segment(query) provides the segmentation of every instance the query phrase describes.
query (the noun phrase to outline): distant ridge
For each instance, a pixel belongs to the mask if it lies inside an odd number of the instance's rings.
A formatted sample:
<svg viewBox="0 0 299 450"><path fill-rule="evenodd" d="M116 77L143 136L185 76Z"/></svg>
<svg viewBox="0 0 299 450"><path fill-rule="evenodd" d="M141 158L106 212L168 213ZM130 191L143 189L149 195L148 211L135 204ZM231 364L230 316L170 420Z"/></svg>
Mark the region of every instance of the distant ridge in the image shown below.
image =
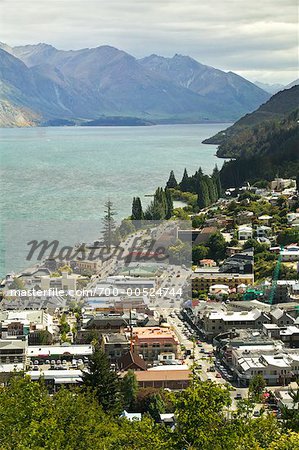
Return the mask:
<svg viewBox="0 0 299 450"><path fill-rule="evenodd" d="M164 58L155 54L139 60L119 49L106 45L89 49L63 51L44 43L13 47L3 43L0 46L0 79L1 83L0 100L8 102L15 108L28 108L38 119L37 123L42 124L58 123L63 124L91 122L111 117L135 118L142 121L153 123L180 123L234 121L244 114L253 110L269 98L269 94L247 80L231 72L226 72L201 64L190 57L176 54L173 58ZM0 126L6 126L5 118L0 121Z"/></svg>

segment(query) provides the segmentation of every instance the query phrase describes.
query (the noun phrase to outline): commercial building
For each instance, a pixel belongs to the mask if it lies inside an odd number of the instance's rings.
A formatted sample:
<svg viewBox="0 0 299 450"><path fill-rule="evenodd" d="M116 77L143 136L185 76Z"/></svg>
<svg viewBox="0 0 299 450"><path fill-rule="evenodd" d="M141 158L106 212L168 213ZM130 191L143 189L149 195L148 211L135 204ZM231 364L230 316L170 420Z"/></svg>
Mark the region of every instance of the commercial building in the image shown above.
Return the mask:
<svg viewBox="0 0 299 450"><path fill-rule="evenodd" d="M193 273L191 277L192 285L192 290L208 291L211 286L217 284L223 284L228 285L230 289L237 288L240 284L251 285L254 283L254 274L252 273L245 274L239 273L234 273L220 272L218 268L210 268L206 269L202 268L197 268Z"/></svg>
<svg viewBox="0 0 299 450"><path fill-rule="evenodd" d="M158 327L139 327L137 328L133 328L132 333L132 337L134 348L134 352L142 356L145 361L153 361L158 360L159 354L163 353L174 354L177 359L179 352L179 342L174 332L168 328Z"/></svg>

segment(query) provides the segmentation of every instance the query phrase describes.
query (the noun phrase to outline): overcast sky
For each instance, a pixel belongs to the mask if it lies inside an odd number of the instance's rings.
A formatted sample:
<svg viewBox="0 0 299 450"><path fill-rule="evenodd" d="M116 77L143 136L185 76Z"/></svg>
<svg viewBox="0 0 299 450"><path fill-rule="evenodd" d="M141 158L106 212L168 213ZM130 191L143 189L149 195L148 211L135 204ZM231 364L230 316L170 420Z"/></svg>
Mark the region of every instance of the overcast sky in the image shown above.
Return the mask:
<svg viewBox="0 0 299 450"><path fill-rule="evenodd" d="M201 62L225 70L231 70L253 81L288 83L298 77L297 68L297 47L298 43L297 30L297 0L113 0L0 0L0 40L12 46L45 42L61 49L76 49L108 44L124 50L138 58L154 53L164 56L172 56L177 53L191 56Z"/></svg>

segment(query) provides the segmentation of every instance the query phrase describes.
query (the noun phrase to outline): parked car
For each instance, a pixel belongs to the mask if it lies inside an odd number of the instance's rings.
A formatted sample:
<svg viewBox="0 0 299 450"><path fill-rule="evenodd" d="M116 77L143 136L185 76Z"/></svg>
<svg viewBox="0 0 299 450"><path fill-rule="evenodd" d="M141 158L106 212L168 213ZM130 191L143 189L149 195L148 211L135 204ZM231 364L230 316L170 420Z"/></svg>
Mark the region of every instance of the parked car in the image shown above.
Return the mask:
<svg viewBox="0 0 299 450"><path fill-rule="evenodd" d="M216 378L222 378L221 374L218 372L216 374Z"/></svg>
<svg viewBox="0 0 299 450"><path fill-rule="evenodd" d="M38 371L39 369L37 365L34 365L32 370L34 371Z"/></svg>
<svg viewBox="0 0 299 450"><path fill-rule="evenodd" d="M259 417L260 415L260 411L258 410L254 410L253 415L253 417Z"/></svg>
<svg viewBox="0 0 299 450"><path fill-rule="evenodd" d="M50 360L46 360L45 363L45 364L50 365Z"/></svg>
<svg viewBox="0 0 299 450"><path fill-rule="evenodd" d="M34 365L39 365L39 361L37 360L35 360L34 363Z"/></svg>
<svg viewBox="0 0 299 450"><path fill-rule="evenodd" d="M237 393L235 397L236 400L238 400L242 399L242 394L241 393Z"/></svg>

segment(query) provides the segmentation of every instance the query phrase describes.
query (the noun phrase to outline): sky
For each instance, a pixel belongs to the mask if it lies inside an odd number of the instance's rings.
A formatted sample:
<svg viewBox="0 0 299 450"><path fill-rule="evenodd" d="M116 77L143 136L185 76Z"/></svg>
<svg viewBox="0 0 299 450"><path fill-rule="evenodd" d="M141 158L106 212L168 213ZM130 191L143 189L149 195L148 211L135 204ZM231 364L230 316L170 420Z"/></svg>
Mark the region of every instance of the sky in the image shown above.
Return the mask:
<svg viewBox="0 0 299 450"><path fill-rule="evenodd" d="M296 0L113 0L0 0L0 41L12 46L44 42L61 49L75 49L105 45L111 45L127 52L138 58L153 54L170 57L177 53L191 56L200 62L226 71L231 70L253 81L287 84L298 77L298 13Z"/></svg>

